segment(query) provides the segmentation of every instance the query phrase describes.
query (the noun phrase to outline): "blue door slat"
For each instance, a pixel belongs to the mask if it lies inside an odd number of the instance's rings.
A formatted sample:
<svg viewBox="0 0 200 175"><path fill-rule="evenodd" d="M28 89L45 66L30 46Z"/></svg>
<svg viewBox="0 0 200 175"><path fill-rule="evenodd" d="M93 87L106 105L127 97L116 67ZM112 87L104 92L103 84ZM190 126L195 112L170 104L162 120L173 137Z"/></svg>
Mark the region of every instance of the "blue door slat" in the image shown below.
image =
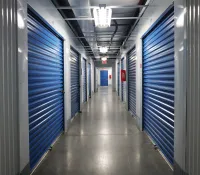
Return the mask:
<svg viewBox="0 0 200 175"><path fill-rule="evenodd" d="M59 37L58 37L53 33L55 32L52 32L49 30L46 29L49 27L43 26L40 25L40 21L34 17L30 14L31 15L28 15L29 20L28 21L28 26L32 26L34 28L33 31L38 30L38 35L42 36L48 40L55 44L56 43L60 45L62 48L63 43L62 45L62 42Z"/></svg>
<svg viewBox="0 0 200 175"><path fill-rule="evenodd" d="M135 47L130 51L129 52L127 56L128 60L128 109L135 118L136 114L136 51Z"/></svg>
<svg viewBox="0 0 200 175"><path fill-rule="evenodd" d="M31 52L31 51L36 53L37 54L41 54L46 56L53 57L58 59L62 59L63 57L64 56L58 55L57 54L50 51L48 51L42 48L37 46L38 45L34 45L34 43L32 43L28 42L28 45L30 45L29 51Z"/></svg>
<svg viewBox="0 0 200 175"><path fill-rule="evenodd" d="M91 97L92 90L91 83L91 65L92 64L88 63L88 75L89 81L88 79L89 87L89 97Z"/></svg>
<svg viewBox="0 0 200 175"><path fill-rule="evenodd" d="M174 161L174 7L172 6L166 10L169 10L163 14L166 14L160 18L148 32L144 35L142 40L143 44L143 118L144 116L143 125L144 129L153 140L160 149L170 163L173 165Z"/></svg>
<svg viewBox="0 0 200 175"><path fill-rule="evenodd" d="M29 116L29 126L30 158L30 164L31 170L34 168L45 153L51 146L51 145L59 135L63 132L64 128L64 96L62 92L64 89L64 72L63 49L63 39L40 17L38 15L30 6L28 9L28 74Z"/></svg>
<svg viewBox="0 0 200 175"><path fill-rule="evenodd" d="M161 23L157 23L157 26L152 30L151 28L151 32L147 35L145 36L146 40L142 43L145 45L146 45L146 43L152 39L153 39L163 31L163 29L169 26L170 26L170 24L174 22L174 13L171 13L170 16L169 16L162 21ZM162 36L161 34L160 36Z"/></svg>
<svg viewBox="0 0 200 175"><path fill-rule="evenodd" d="M121 99L124 103L125 100L126 92L125 82L121 82ZM125 61L123 57L121 60L121 70L124 70L125 66L124 67L125 62L124 64Z"/></svg>
<svg viewBox="0 0 200 175"><path fill-rule="evenodd" d="M82 70L83 85L83 102L86 102L87 100L87 63L86 59L83 59L82 64L83 69Z"/></svg>
<svg viewBox="0 0 200 175"><path fill-rule="evenodd" d="M73 49L71 47L70 54L70 60L71 76L71 117L74 117L80 110L80 68L79 70L80 60L79 53L78 53Z"/></svg>

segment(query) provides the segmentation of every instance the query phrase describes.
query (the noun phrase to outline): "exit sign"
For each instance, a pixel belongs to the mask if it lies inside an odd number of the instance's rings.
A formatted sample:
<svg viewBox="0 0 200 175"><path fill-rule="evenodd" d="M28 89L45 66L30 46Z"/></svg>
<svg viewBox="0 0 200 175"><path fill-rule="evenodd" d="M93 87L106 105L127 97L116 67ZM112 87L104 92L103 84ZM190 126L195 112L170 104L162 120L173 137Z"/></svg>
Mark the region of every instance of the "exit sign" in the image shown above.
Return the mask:
<svg viewBox="0 0 200 175"><path fill-rule="evenodd" d="M102 60L102 64L107 64L107 60Z"/></svg>

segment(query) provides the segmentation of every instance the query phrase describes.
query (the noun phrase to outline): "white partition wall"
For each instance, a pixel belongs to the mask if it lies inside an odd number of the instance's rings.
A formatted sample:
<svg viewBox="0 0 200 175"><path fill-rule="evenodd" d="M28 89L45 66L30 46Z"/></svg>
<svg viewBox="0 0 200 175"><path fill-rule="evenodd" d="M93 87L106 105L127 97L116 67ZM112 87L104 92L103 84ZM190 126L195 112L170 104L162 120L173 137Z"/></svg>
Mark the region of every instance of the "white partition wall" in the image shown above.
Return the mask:
<svg viewBox="0 0 200 175"><path fill-rule="evenodd" d="M1 11L0 16L0 43L1 41L0 48L0 174L4 175L11 175L19 173L19 139L18 124L19 120L18 107L18 84L17 79L18 81L17 74L18 76L17 67L17 35L16 37L17 29L17 0L1 0L0 7ZM23 16L20 16L22 20L18 27L22 28L26 27L23 20ZM18 15L24 15L19 13Z"/></svg>

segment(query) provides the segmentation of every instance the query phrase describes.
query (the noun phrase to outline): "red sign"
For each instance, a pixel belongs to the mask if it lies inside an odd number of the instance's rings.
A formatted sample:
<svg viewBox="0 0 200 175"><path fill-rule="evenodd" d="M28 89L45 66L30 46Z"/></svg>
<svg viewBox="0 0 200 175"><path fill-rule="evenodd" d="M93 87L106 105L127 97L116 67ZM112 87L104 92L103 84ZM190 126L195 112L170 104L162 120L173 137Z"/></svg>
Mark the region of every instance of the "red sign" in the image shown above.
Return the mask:
<svg viewBox="0 0 200 175"><path fill-rule="evenodd" d="M109 75L109 79L113 78L112 77L112 75Z"/></svg>
<svg viewBox="0 0 200 175"><path fill-rule="evenodd" d="M124 82L126 81L126 70L121 70L121 81Z"/></svg>
<svg viewBox="0 0 200 175"><path fill-rule="evenodd" d="M102 64L107 64L107 60L102 60Z"/></svg>

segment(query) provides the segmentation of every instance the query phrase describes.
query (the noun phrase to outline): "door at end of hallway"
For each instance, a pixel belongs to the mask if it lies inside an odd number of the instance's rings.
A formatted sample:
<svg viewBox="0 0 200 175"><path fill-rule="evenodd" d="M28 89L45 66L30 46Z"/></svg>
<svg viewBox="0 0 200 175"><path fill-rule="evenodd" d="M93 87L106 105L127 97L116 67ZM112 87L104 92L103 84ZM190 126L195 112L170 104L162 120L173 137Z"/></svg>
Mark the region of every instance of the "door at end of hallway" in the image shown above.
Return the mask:
<svg viewBox="0 0 200 175"><path fill-rule="evenodd" d="M102 86L108 86L108 70L101 70L100 73L100 81L101 79L100 84Z"/></svg>

